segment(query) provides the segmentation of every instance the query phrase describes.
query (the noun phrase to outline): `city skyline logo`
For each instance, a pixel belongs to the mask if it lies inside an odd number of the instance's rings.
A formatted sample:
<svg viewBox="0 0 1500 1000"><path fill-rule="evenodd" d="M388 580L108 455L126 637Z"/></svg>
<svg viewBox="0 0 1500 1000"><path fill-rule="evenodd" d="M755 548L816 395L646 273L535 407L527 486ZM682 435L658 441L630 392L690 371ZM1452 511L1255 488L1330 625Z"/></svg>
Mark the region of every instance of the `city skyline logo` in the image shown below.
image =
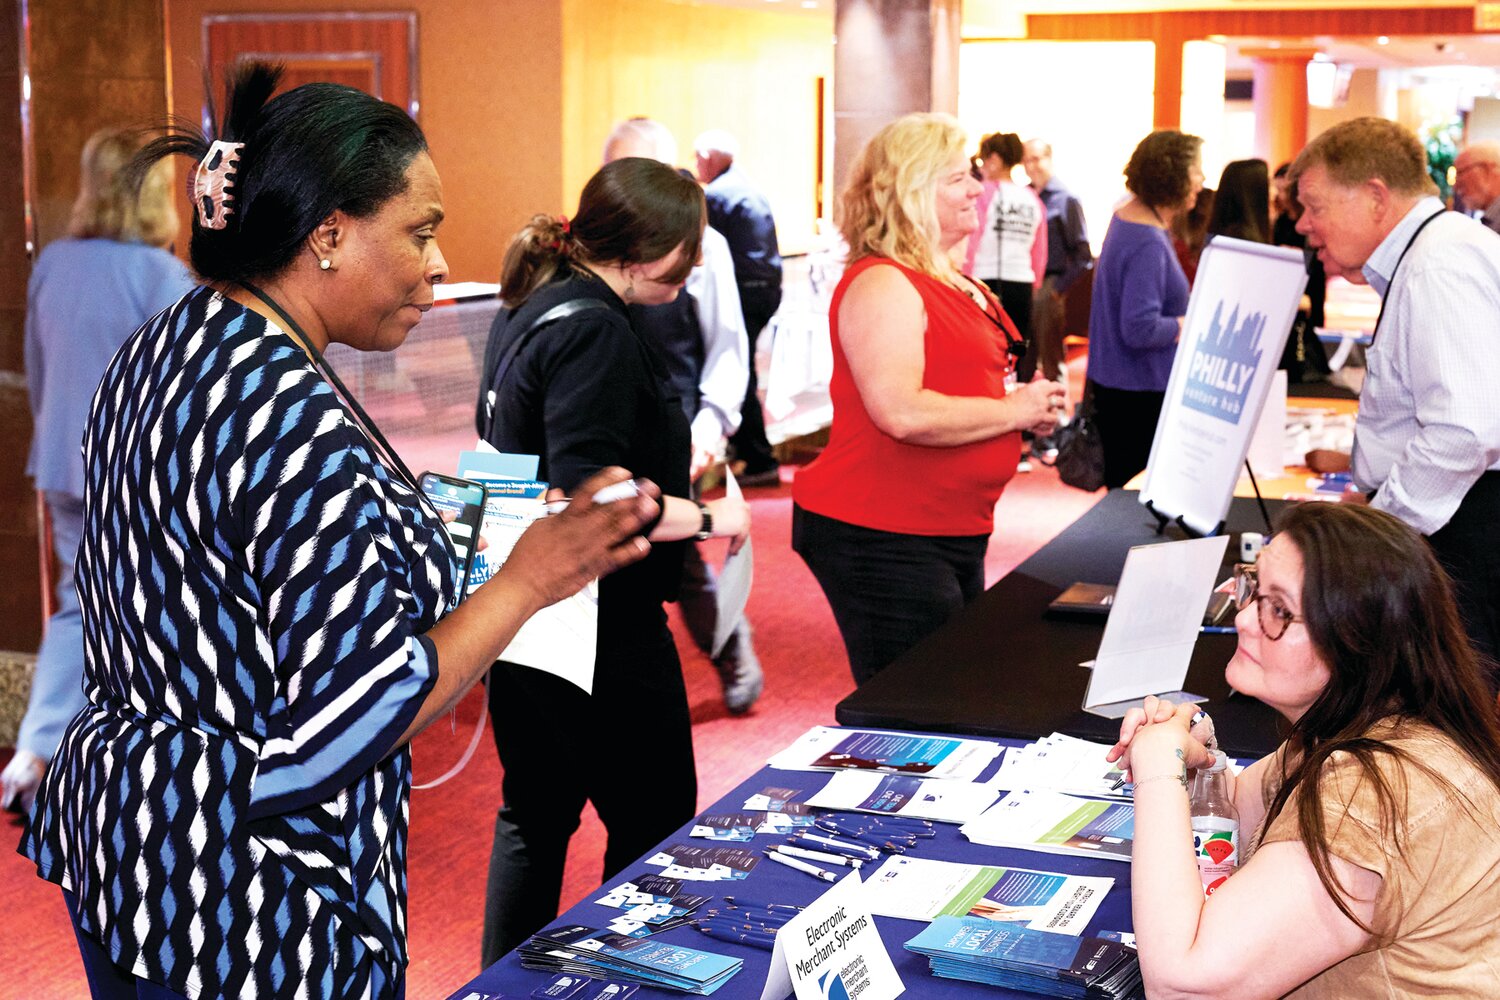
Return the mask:
<svg viewBox="0 0 1500 1000"><path fill-rule="evenodd" d="M1234 307L1226 321L1223 316L1226 303L1222 298L1215 308L1208 329L1195 346L1190 362L1182 401L1185 406L1237 426L1246 410L1251 386L1264 352L1262 346L1266 315L1261 312L1249 312L1241 321L1239 305Z"/></svg>

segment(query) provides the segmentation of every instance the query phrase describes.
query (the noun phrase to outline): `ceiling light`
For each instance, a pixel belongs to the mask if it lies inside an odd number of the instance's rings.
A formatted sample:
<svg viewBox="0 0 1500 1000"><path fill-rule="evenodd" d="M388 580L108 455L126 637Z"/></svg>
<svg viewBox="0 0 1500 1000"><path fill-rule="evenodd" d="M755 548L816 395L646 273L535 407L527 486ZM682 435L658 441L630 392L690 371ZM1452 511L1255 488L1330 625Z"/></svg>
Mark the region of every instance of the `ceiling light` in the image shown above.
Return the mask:
<svg viewBox="0 0 1500 1000"><path fill-rule="evenodd" d="M1389 44L1390 40L1388 36L1378 36L1375 42L1379 45L1384 46Z"/></svg>

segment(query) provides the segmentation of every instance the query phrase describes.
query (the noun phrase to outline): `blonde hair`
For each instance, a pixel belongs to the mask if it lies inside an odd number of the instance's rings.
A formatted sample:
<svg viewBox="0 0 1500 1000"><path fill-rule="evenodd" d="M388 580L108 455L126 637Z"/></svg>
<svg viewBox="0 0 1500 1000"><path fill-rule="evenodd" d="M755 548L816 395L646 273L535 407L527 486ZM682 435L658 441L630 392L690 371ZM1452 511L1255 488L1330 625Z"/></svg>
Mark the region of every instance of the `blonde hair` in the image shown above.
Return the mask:
<svg viewBox="0 0 1500 1000"><path fill-rule="evenodd" d="M1307 144L1292 164L1290 172L1293 182L1311 166L1322 165L1331 180L1344 187L1355 187L1378 177L1394 193L1413 196L1435 194L1436 186L1428 173L1426 152L1421 142L1411 130L1395 122L1376 117L1362 117L1340 123L1321 133Z"/></svg>
<svg viewBox="0 0 1500 1000"><path fill-rule="evenodd" d="M99 238L125 242L139 242L159 247L170 245L177 233L179 221L171 191L173 172L169 160L158 161L143 177L138 191L133 190L125 168L133 157L152 137L138 129L108 128L94 133L85 144L81 155L80 190L71 212L69 235L79 239Z"/></svg>
<svg viewBox="0 0 1500 1000"><path fill-rule="evenodd" d="M958 272L951 258L938 247L940 232L936 208L936 189L939 179L957 157L965 155L966 133L953 116L937 113L911 113L885 126L868 142L855 161L840 200L840 229L850 248L849 263L868 256L885 256L906 266L944 280L958 279Z"/></svg>

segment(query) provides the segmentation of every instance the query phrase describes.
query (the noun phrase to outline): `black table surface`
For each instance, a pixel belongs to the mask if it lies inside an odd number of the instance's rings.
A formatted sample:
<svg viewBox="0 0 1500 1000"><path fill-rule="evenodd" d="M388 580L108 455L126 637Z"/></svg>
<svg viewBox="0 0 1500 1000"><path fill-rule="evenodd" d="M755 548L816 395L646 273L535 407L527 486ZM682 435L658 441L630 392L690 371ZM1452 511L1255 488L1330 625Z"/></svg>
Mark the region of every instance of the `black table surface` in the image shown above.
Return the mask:
<svg viewBox="0 0 1500 1000"><path fill-rule="evenodd" d="M1174 527L1159 535L1152 514L1140 505L1136 491L1113 490L1058 536L928 637L837 705L837 722L849 726L931 730L962 734L1033 739L1055 732L1112 743L1119 723L1082 711L1090 671L1078 665L1096 655L1106 619L1056 616L1047 607L1072 582L1117 583L1130 547L1186 537ZM1283 738L1284 721L1260 701L1230 692L1223 671L1235 648L1236 636L1204 633L1196 644L1184 688L1209 699L1203 707L1213 716L1221 747L1232 756L1259 757L1273 751ZM1267 530L1256 501L1236 498L1226 518L1230 540L1226 563L1236 560L1238 532ZM1272 518L1283 503L1267 500Z"/></svg>

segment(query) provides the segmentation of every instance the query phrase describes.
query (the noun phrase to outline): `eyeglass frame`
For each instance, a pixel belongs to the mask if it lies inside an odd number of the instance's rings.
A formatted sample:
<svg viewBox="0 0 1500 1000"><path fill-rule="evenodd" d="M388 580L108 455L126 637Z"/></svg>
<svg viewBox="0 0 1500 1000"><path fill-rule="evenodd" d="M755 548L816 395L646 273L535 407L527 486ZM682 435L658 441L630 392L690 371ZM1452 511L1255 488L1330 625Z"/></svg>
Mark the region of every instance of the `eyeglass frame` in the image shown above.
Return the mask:
<svg viewBox="0 0 1500 1000"><path fill-rule="evenodd" d="M1275 604L1263 605L1260 601L1268 596L1259 592L1258 565L1251 563L1236 563L1233 570L1234 589L1234 600L1237 612L1252 603L1256 604L1257 619L1263 633L1269 641L1275 642L1284 637L1292 623L1305 623L1305 618L1291 612L1283 606L1279 611ZM1280 629L1274 633L1265 620L1267 610L1273 615L1273 621L1282 623Z"/></svg>

